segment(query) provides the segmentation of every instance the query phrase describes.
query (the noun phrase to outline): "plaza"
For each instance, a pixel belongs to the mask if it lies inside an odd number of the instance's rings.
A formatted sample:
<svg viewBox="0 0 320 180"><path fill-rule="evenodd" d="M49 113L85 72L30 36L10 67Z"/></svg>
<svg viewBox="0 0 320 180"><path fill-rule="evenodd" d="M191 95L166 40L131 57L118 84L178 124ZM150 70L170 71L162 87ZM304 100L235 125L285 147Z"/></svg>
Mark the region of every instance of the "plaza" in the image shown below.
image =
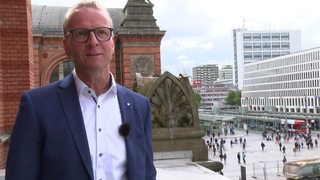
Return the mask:
<svg viewBox="0 0 320 180"><path fill-rule="evenodd" d="M281 140L282 144L282 147L285 146L286 150L285 155L281 150L280 152L279 144L275 140L267 141L263 139L261 131L256 131L250 130L248 134L243 130L237 128L235 131L235 135L219 136L226 140L225 147L225 152L227 156L226 163L222 162L224 165L223 172L225 177L234 180L239 180L241 176L240 169L241 166L245 167L246 171L246 179L263 179L282 180L286 179L282 173L283 165L282 159L284 155L286 156L287 162L289 161L313 158L318 158L319 156L320 148L314 145L313 148L307 148L303 140L304 145L302 149L294 153L293 149L294 145L294 137L290 138L289 142ZM238 164L237 154L238 152L242 153L244 148L240 145L239 140L240 137L245 138L247 146L244 151L246 155L246 163L243 163L241 158L241 164ZM213 152L209 150L209 160L220 161L219 154L217 150L216 155L217 156L213 156ZM231 148L230 141L236 138L238 139L238 144L234 144ZM317 133L313 131L312 136L313 140L317 138ZM265 145L264 151L262 152L261 143L262 141ZM206 136L204 140L210 140L210 136Z"/></svg>

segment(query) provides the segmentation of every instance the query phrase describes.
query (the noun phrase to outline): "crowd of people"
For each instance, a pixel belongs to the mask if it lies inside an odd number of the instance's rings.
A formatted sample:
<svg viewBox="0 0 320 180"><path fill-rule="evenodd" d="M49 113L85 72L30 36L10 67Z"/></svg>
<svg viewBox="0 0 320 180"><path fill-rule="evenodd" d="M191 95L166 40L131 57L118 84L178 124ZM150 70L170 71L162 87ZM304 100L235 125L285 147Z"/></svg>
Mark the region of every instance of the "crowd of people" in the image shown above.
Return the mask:
<svg viewBox="0 0 320 180"><path fill-rule="evenodd" d="M266 141L274 142L275 145L279 147L279 151L283 154L283 159L278 159L286 164L287 160L286 154L288 153L288 148L292 147L292 151L294 155L303 149L312 149L318 147L318 141L320 137L320 134L317 135L317 137L313 137L309 134L301 132L283 131L282 132L275 130L268 131L262 131L262 140L260 145L263 152L268 149ZM230 132L229 134L223 133L225 136L221 137L221 133L214 132L208 136L210 137L206 142L208 150L209 159L213 160L218 159L226 165L227 153L232 153L227 151L227 148L234 148L236 145L240 146L239 151L235 155L237 158L239 164L246 163L246 155L247 141L246 136L248 136L248 129L245 134L236 135L234 131ZM230 146L228 147L226 141L230 141ZM233 156L235 154L229 154L229 156ZM268 145L270 146L270 142Z"/></svg>

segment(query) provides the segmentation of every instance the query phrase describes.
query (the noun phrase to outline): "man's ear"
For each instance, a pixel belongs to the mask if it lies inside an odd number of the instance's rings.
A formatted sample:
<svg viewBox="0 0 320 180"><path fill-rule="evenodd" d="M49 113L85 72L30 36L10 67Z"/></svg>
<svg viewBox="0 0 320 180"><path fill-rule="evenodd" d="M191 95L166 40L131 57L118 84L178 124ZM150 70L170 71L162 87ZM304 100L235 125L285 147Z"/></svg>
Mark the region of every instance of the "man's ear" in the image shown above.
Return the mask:
<svg viewBox="0 0 320 180"><path fill-rule="evenodd" d="M66 38L63 38L63 44L65 52L68 57L71 57L71 53L69 48L68 45Z"/></svg>

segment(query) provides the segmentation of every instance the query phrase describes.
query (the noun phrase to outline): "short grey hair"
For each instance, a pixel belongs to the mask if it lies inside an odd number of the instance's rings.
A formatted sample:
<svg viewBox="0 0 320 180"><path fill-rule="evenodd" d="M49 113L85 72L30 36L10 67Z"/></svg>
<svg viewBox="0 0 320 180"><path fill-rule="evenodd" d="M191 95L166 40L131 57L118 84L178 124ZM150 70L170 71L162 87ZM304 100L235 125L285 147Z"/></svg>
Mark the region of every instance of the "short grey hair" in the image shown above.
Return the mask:
<svg viewBox="0 0 320 180"><path fill-rule="evenodd" d="M110 28L113 28L113 22L107 10L107 9L100 5L97 1L93 0L82 0L74 6L69 9L65 15L65 17L63 25L63 30L65 35L66 35L69 21L71 15L77 10L81 8L87 7L90 8L98 9L99 10L104 11L107 19L110 23Z"/></svg>

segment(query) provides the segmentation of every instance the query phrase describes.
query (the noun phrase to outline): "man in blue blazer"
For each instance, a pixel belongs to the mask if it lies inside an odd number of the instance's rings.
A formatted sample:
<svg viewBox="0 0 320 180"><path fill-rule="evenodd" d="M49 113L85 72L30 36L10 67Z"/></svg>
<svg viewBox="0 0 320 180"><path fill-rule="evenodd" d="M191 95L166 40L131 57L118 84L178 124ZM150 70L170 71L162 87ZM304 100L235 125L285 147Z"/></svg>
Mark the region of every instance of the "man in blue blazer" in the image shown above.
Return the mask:
<svg viewBox="0 0 320 180"><path fill-rule="evenodd" d="M75 65L75 70L63 80L30 90L23 93L15 124L11 135L6 170L6 180L146 180L156 180L156 170L153 163L151 113L149 101L143 96L123 87L115 82L110 69L110 63L114 49L114 44L112 36L112 21L107 12L94 1L86 1L78 4L67 13L64 28L65 37L63 41L66 54L73 58Z"/></svg>

